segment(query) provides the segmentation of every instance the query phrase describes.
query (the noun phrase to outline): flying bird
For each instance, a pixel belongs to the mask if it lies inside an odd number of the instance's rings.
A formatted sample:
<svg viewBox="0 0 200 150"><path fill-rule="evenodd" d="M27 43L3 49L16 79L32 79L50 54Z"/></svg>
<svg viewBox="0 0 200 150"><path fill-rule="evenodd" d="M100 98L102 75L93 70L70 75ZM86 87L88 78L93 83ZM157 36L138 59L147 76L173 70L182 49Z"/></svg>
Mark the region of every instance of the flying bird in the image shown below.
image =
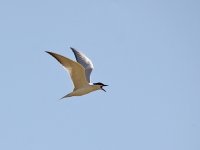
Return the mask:
<svg viewBox="0 0 200 150"><path fill-rule="evenodd" d="M91 60L84 54L81 52L71 47L70 48L74 53L76 60L77 61L74 61L66 57L62 56L62 55L47 51L45 51L57 60L57 61L61 63L61 64L69 73L74 86L74 88L72 92L68 94L61 98L61 99L74 96L81 96L97 90L102 90L106 92L106 91L103 87L109 85L106 85L100 82L95 83L91 83L90 80L90 76L92 71L94 67Z"/></svg>

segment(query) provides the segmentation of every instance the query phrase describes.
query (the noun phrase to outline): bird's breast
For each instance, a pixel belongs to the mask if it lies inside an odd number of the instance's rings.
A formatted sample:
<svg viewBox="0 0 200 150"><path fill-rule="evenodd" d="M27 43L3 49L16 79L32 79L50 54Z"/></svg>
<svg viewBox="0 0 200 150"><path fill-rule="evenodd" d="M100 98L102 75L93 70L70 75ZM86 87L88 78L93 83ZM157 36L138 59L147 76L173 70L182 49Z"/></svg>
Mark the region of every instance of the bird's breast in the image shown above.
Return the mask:
<svg viewBox="0 0 200 150"><path fill-rule="evenodd" d="M77 89L74 91L73 92L73 96L79 96L87 94L93 91L98 90L92 86L88 86L81 88Z"/></svg>

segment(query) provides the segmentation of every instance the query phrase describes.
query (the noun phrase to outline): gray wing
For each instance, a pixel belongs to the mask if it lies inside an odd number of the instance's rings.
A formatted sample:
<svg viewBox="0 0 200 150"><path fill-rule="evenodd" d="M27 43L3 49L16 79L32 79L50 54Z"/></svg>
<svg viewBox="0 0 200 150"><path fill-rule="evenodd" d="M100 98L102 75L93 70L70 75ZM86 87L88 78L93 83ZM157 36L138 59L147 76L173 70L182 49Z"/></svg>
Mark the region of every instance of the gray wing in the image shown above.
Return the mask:
<svg viewBox="0 0 200 150"><path fill-rule="evenodd" d="M78 63L70 59L58 54L51 52L47 51L45 51L53 57L59 62L63 65L63 66L69 73L71 77L72 81L74 85L74 89L76 89L86 86L84 85L88 85L88 83L85 76L85 69Z"/></svg>
<svg viewBox="0 0 200 150"><path fill-rule="evenodd" d="M90 83L90 76L92 71L94 67L91 60L84 54L83 53L78 51L75 49L71 47L70 47L74 54L78 63L82 65L85 69L85 73L87 81Z"/></svg>

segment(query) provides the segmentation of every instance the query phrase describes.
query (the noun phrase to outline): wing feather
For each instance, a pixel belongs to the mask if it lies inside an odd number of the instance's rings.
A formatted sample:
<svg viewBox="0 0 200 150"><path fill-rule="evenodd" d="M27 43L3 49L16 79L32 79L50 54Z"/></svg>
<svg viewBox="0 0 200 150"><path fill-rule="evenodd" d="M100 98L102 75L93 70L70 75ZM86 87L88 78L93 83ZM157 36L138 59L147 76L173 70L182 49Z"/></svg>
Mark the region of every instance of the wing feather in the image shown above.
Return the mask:
<svg viewBox="0 0 200 150"><path fill-rule="evenodd" d="M87 81L90 82L90 77L91 73L94 68L94 67L91 60L84 54L83 53L78 51L75 49L71 47L70 47L74 54L78 63L82 65L85 69L85 73Z"/></svg>
<svg viewBox="0 0 200 150"><path fill-rule="evenodd" d="M51 52L47 51L45 51L53 57L59 62L63 65L63 66L69 73L71 78L74 85L74 88L77 89L82 87L88 84L87 79L86 81L85 69L78 63L70 59L58 54Z"/></svg>

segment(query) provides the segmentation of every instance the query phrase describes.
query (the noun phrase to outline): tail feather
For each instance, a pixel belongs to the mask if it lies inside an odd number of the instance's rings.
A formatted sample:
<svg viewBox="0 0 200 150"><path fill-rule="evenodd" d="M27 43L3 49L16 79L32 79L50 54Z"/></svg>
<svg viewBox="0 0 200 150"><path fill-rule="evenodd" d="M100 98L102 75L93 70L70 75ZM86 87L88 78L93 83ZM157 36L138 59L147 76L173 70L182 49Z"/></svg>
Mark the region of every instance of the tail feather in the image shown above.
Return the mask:
<svg viewBox="0 0 200 150"><path fill-rule="evenodd" d="M65 97L60 98L60 100L68 97L72 97L71 93L68 94L64 96Z"/></svg>

